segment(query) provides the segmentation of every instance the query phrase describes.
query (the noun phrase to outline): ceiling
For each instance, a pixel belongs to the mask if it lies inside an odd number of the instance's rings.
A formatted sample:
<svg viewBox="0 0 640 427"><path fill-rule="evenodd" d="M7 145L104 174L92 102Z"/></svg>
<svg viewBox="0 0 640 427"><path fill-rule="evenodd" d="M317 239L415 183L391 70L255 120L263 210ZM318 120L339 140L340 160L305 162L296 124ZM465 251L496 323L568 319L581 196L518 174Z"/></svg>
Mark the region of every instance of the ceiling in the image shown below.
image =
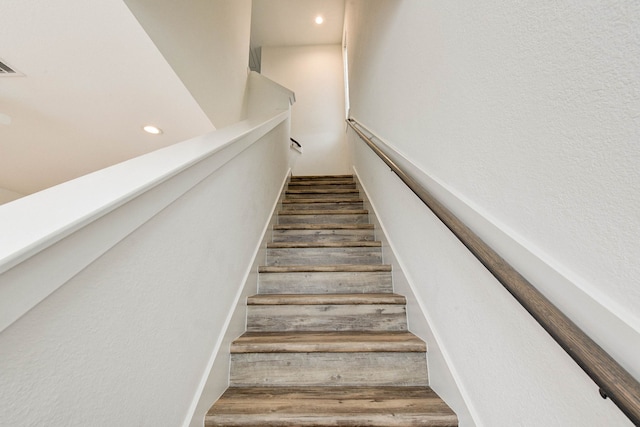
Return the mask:
<svg viewBox="0 0 640 427"><path fill-rule="evenodd" d="M60 2L45 0L3 0L0 4L0 59L21 72L22 76L0 77L0 189L26 195L139 155L214 130L213 125L136 20L123 1L85 0L67 0ZM165 132L155 137L145 133L140 128L149 123L157 125Z"/></svg>
<svg viewBox="0 0 640 427"><path fill-rule="evenodd" d="M344 0L253 0L251 34L251 44L252 48L267 46L314 45L331 44L340 44L342 40L345 4ZM319 15L325 19L322 25L315 24L314 19Z"/></svg>
<svg viewBox="0 0 640 427"><path fill-rule="evenodd" d="M20 76L0 76L0 194L27 195L88 173L215 129L213 124L122 0L67 0L60 2L45 0L1 0L0 5L0 60L20 72ZM330 44L342 43L344 0L253 0L251 47ZM141 132L142 126L150 123L159 126L165 132L158 137ZM313 22L318 14L326 21L320 26Z"/></svg>

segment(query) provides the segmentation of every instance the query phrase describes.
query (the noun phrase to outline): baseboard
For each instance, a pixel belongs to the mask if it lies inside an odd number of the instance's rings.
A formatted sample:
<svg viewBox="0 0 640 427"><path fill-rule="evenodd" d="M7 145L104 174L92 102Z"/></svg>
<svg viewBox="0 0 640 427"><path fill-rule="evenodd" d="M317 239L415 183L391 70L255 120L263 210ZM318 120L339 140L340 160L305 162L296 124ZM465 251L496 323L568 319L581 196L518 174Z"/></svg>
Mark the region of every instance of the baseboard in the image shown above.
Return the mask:
<svg viewBox="0 0 640 427"><path fill-rule="evenodd" d="M379 219L378 212L367 191L361 182L357 169L353 167L356 183L364 202L364 207L369 210L370 222L375 225L376 239L382 242L384 264L392 264L392 276L394 292L405 296L407 301L407 318L409 330L427 343L428 350L427 355L430 385L452 408L456 412L461 425L468 427L475 427L473 412L461 386L460 377L455 370L446 351L440 344L442 342L436 330L431 327L432 322L425 307L416 296L415 285L405 274L406 269L401 259L396 256L393 241L389 239L384 225Z"/></svg>
<svg viewBox="0 0 640 427"><path fill-rule="evenodd" d="M291 169L288 169L280 188L280 195L272 206L270 218L262 230L262 238L252 254L252 262L245 272L243 283L235 297L233 306L230 310L224 325L224 334L221 334L215 345L210 359L182 427L202 427L204 423L204 417L211 406L222 394L228 386L230 362L230 345L232 341L246 331L246 297L257 293L258 281L258 266L264 264L266 257L266 244L273 238L271 233L274 224L277 219L277 211L281 205L285 190L291 177Z"/></svg>

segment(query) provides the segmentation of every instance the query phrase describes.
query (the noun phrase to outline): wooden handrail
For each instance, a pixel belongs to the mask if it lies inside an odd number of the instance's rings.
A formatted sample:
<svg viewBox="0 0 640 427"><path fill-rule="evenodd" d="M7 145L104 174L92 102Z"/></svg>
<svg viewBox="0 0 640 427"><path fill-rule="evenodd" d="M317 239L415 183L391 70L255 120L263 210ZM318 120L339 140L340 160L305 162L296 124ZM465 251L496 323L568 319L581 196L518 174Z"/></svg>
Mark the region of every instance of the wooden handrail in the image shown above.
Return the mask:
<svg viewBox="0 0 640 427"><path fill-rule="evenodd" d="M577 363L600 388L600 394L611 399L626 416L636 425L640 425L640 383L550 301L450 211L439 202L421 185L403 170L388 156L359 128L365 128L355 120L351 118L346 121L352 129L433 212L515 298Z"/></svg>

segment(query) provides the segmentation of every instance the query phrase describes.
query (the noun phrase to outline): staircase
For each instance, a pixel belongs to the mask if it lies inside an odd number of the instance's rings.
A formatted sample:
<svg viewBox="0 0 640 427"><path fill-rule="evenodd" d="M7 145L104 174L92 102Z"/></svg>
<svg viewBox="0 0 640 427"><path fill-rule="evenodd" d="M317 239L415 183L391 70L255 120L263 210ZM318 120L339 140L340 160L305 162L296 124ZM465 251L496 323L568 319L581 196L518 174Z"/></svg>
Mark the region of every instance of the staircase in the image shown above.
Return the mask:
<svg viewBox="0 0 640 427"><path fill-rule="evenodd" d="M428 386L425 343L407 330L405 298L392 292L391 266L382 264L382 252L352 176L292 177L273 232L273 241L268 244L266 265L259 268L259 294L248 298L247 332L231 344L230 386L209 411L205 419L205 426L458 426L456 415Z"/></svg>

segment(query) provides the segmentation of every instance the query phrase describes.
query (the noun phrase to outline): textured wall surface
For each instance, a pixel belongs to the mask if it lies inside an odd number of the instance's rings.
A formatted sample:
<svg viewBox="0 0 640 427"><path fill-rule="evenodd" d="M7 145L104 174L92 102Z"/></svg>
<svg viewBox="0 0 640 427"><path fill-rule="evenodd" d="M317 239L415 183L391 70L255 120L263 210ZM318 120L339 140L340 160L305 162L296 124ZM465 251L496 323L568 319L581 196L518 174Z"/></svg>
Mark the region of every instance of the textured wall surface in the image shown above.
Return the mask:
<svg viewBox="0 0 640 427"><path fill-rule="evenodd" d="M345 174L349 172L344 130L344 86L342 52L340 45L324 45L318 46L284 47L262 47L262 74L296 93L296 103L292 106L291 135L303 145L303 155L298 158L293 170L293 175L334 174Z"/></svg>
<svg viewBox="0 0 640 427"><path fill-rule="evenodd" d="M25 195L34 193L109 166L214 130L212 123L127 7L122 1L69 0L55 5L45 0L4 1L0 7L0 37L3 41L0 56L24 75L0 79L0 187ZM154 124L164 130L163 135L149 135L140 129L147 124ZM240 78L246 78L245 67Z"/></svg>
<svg viewBox="0 0 640 427"><path fill-rule="evenodd" d="M495 1L470 4L462 1L348 1L347 38L349 57L351 114L407 157L436 192L445 189L453 206L460 205L462 215L488 224L498 232L485 236L498 242L498 249L570 314L633 373L640 378L640 367L636 356L640 350L640 240L640 101L640 3L631 1L554 1L507 3Z"/></svg>
<svg viewBox="0 0 640 427"><path fill-rule="evenodd" d="M246 73L248 66L251 17L251 2L247 0L191 0L178 2L163 0L124 0L165 58L215 126L221 128L240 121L243 115L243 104L245 91Z"/></svg>
<svg viewBox="0 0 640 427"><path fill-rule="evenodd" d="M556 261L588 289L606 294L640 331L640 239L640 166L640 29L640 3L626 0L563 2L549 1L507 5L497 0L469 6L466 2L374 2L366 8L379 12L362 11L360 19L371 19L350 50L355 56L349 68L356 77L350 83L353 114L392 142L418 165L476 203L493 218Z"/></svg>
<svg viewBox="0 0 640 427"><path fill-rule="evenodd" d="M230 316L236 304L288 169L288 121L283 121L258 141L242 139L169 179L91 224L93 236L79 245L74 234L46 249L43 261L34 256L32 274L51 279L82 256L70 256L54 263L45 261L63 246L76 241L75 253L91 252L93 243L112 235L147 206L163 202L194 170L205 173L203 177L158 213L151 217L0 333L0 426L50 425L55 426L177 426L189 423L213 357L218 350ZM16 285L14 295L4 292L2 297L19 299L26 286L4 280L10 271L0 276L0 289ZM239 153L236 143L245 148Z"/></svg>
<svg viewBox="0 0 640 427"><path fill-rule="evenodd" d="M3 188L0 188L0 204L3 204L19 198L24 196L23 195Z"/></svg>

